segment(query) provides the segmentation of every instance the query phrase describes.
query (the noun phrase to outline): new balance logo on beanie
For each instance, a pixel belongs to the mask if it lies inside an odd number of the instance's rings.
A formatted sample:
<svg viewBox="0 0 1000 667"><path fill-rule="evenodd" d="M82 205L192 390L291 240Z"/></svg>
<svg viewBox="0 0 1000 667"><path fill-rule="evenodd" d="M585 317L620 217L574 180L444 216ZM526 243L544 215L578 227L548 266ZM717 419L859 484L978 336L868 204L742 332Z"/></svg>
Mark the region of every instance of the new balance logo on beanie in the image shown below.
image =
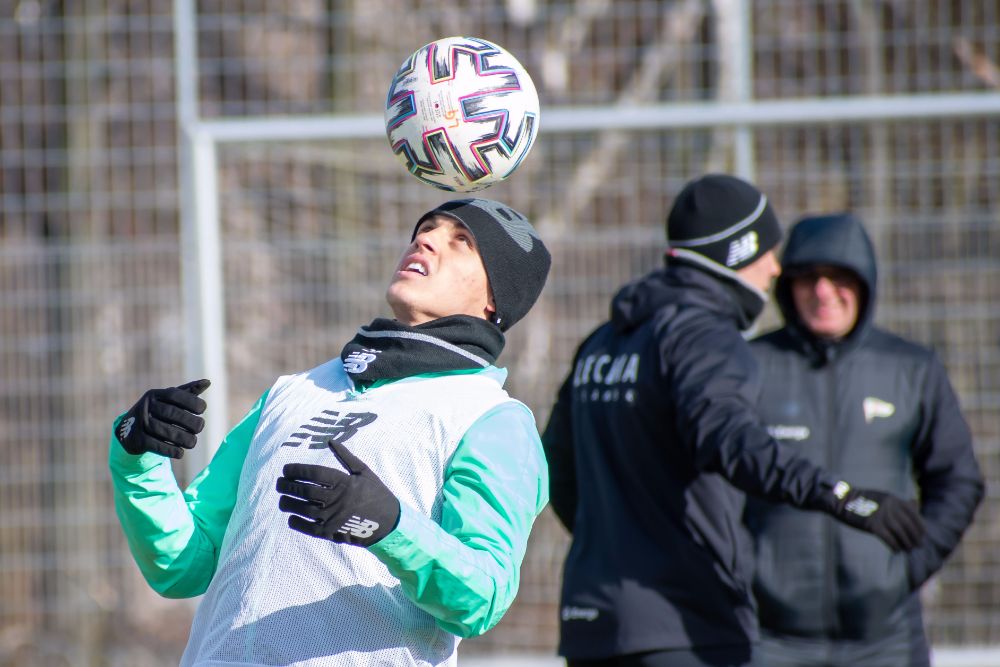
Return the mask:
<svg viewBox="0 0 1000 667"><path fill-rule="evenodd" d="M758 236L756 231L751 231L735 240L730 242L725 264L728 267L737 265L749 258L755 257L757 255L759 248Z"/></svg>
<svg viewBox="0 0 1000 667"><path fill-rule="evenodd" d="M765 195L752 185L733 176L718 174L709 174L688 183L677 196L667 219L667 232L669 253L680 256L695 252L699 262L734 271L750 265L780 242L782 233L779 222Z"/></svg>

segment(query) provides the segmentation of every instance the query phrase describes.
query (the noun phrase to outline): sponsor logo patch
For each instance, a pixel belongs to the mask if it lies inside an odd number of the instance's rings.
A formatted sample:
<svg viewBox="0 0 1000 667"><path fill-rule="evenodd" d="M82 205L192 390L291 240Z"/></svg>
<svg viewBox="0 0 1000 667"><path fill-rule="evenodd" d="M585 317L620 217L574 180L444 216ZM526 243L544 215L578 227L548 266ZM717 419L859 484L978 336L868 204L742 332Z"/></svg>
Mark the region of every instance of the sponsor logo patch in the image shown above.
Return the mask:
<svg viewBox="0 0 1000 667"><path fill-rule="evenodd" d="M775 439L779 440L802 441L808 439L810 435L810 429L804 425L794 425L777 424L773 425L768 425L767 429L770 435Z"/></svg>
<svg viewBox="0 0 1000 667"><path fill-rule="evenodd" d="M870 423L877 418L887 418L892 416L895 411L895 406L891 403L882 400L878 398L868 396L863 401L863 411L866 424Z"/></svg>
<svg viewBox="0 0 1000 667"><path fill-rule="evenodd" d="M593 621L597 619L599 615L599 611L595 608L570 606L564 606L561 611L561 617L563 621L580 620L589 621Z"/></svg>

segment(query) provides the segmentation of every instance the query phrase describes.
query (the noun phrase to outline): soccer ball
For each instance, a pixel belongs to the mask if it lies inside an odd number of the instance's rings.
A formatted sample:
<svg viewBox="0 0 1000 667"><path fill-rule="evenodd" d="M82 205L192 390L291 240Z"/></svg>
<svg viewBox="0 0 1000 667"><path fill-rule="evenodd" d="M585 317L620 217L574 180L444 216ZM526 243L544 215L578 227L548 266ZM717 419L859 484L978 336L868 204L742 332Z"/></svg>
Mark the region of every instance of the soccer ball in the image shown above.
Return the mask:
<svg viewBox="0 0 1000 667"><path fill-rule="evenodd" d="M407 58L392 79L385 105L385 126L391 149L412 175L425 183L448 191L469 192L486 188L510 176L529 153L538 132L540 110L537 93L529 74L511 54L496 44L473 37L448 37L428 43Z"/></svg>

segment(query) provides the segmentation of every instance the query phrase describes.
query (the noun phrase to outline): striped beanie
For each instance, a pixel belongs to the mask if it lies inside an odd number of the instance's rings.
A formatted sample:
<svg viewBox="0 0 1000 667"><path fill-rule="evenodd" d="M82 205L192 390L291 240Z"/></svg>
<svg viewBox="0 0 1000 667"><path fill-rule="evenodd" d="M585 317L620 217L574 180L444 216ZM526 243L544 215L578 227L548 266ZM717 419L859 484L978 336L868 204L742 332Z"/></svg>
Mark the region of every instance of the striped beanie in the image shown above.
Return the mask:
<svg viewBox="0 0 1000 667"><path fill-rule="evenodd" d="M448 201L421 216L414 229L413 238L417 229L424 220L435 215L447 215L463 223L475 237L493 295L496 308L496 318L494 322L502 331L506 331L527 314L539 296L546 281L551 263L550 254L533 226L525 216L506 205L490 199L472 198Z"/></svg>
<svg viewBox="0 0 1000 667"><path fill-rule="evenodd" d="M707 259L713 264L735 271L747 266L778 245L783 235L776 216L765 195L752 185L736 177L719 174L709 174L688 182L677 196L667 219L668 256L682 257L693 252L700 256L696 260L702 262Z"/></svg>

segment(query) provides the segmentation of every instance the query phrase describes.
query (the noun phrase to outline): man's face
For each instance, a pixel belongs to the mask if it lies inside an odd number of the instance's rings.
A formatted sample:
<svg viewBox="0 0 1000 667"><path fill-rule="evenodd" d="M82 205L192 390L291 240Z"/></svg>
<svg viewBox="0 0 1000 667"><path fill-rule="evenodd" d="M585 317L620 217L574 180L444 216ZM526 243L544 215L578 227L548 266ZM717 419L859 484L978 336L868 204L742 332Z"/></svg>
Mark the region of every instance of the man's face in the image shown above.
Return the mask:
<svg viewBox="0 0 1000 667"><path fill-rule="evenodd" d="M464 225L450 216L436 215L421 223L413 240L402 255L386 293L386 298L397 320L406 325L420 324L445 316L461 314L490 319L495 310L486 272L473 235Z"/></svg>
<svg viewBox="0 0 1000 667"><path fill-rule="evenodd" d="M859 315L861 288L860 280L853 272L839 267L827 266L816 266L810 268L807 272L795 275L791 280L791 292L795 309L803 325L816 336L821 338L838 339L847 335L854 327Z"/></svg>
<svg viewBox="0 0 1000 667"><path fill-rule="evenodd" d="M736 271L744 280L765 293L769 291L774 280L781 272L780 265L773 250L770 250L751 264Z"/></svg>

